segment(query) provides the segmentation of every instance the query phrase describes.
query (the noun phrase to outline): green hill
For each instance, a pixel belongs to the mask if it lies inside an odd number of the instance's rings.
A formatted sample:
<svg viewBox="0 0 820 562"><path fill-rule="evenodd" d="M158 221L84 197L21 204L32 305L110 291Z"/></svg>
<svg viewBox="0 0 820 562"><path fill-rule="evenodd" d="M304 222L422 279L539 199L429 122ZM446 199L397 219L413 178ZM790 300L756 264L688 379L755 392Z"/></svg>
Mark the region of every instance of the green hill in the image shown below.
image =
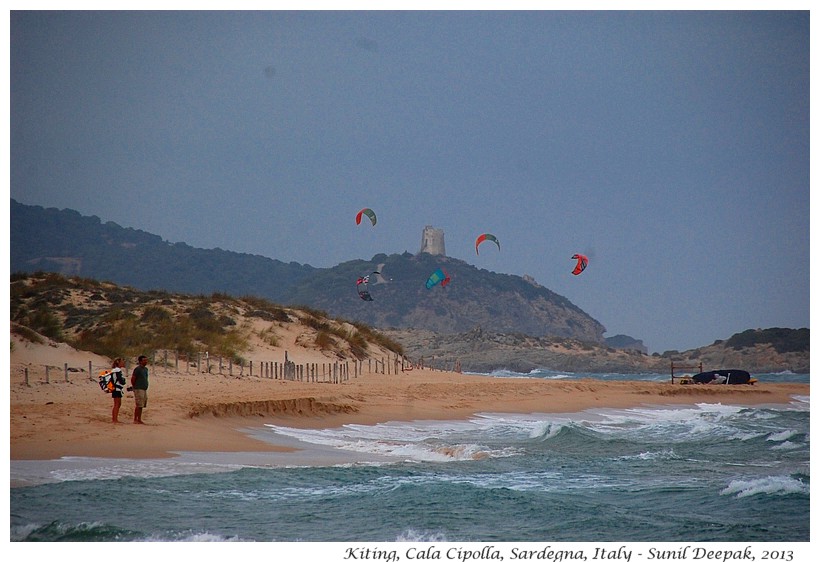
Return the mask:
<svg viewBox="0 0 820 562"><path fill-rule="evenodd" d="M222 293L237 297L254 296L290 306L307 306L377 327L417 328L452 334L482 326L488 330L517 332L537 336L567 337L599 343L606 328L567 299L521 277L480 270L460 260L426 254L379 254L369 261L349 261L327 269L217 249L197 249L182 243L169 243L158 236L66 210L29 206L11 200L11 272L47 271L111 282L143 290L159 290L195 294ZM356 293L356 279L373 271L381 263L387 283L372 284L373 302L362 301ZM425 280L438 266L444 266L453 279L446 288L425 289Z"/></svg>
<svg viewBox="0 0 820 562"><path fill-rule="evenodd" d="M314 272L312 267L295 263L287 263L265 257L216 249L208 250L194 248L183 243L172 244L155 235L136 229L122 227L113 222L102 222L97 216L85 217L74 211L23 205L12 199L10 209L10 260L12 272L30 272L43 271L79 276L126 285L143 290L163 290L196 294L222 292L233 295L255 295L279 302L288 287Z"/></svg>
<svg viewBox="0 0 820 562"><path fill-rule="evenodd" d="M564 297L519 276L500 274L477 268L461 260L422 253L415 255L405 254L378 255L369 261L358 260L343 263L327 270L317 271L291 288L284 298L286 303L301 303L381 328L416 328L442 333L457 333L480 327L495 331L523 333L538 336L570 337L585 341L602 342L603 326ZM356 278L381 270L381 275L372 275L369 286L373 301L364 301L359 298L356 289ZM427 289L424 282L440 266L452 278L445 288L440 285Z"/></svg>

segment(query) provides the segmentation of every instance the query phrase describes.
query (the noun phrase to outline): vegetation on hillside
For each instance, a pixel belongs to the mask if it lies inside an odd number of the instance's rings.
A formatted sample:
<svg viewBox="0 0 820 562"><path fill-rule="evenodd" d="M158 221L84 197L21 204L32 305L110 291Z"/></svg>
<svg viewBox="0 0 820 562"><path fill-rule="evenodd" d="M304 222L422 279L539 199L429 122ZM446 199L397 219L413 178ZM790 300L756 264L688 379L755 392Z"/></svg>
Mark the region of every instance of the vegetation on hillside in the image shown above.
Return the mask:
<svg viewBox="0 0 820 562"><path fill-rule="evenodd" d="M539 336L556 336L600 343L606 328L564 297L519 276L490 272L458 259L421 253L414 255L407 252L402 254L376 254L370 261L354 260L341 263L331 268L317 271L294 286L283 298L289 303L308 303L343 317L363 321L380 329L397 328L430 330L439 333L460 333L479 326L507 333L519 332ZM374 300L363 304L356 296L355 279L370 274L370 292ZM424 283L437 268L443 268L452 280L446 287L436 286L428 290ZM373 275L373 271L380 271L382 275Z"/></svg>
<svg viewBox="0 0 820 562"><path fill-rule="evenodd" d="M287 263L261 256L215 249L198 249L181 242L171 243L154 234L131 228L124 228L112 221L104 222L96 216L85 217L76 211L25 205L11 199L10 212L10 260L11 272L49 271L70 276L78 275L144 290L158 289L193 294L227 293L233 295L257 295L279 302L284 302L281 297L288 288L314 272L314 267L293 262Z"/></svg>
<svg viewBox="0 0 820 562"><path fill-rule="evenodd" d="M734 335L725 342L725 346L738 350L754 346L758 344L770 344L779 353L810 351L810 332L808 328L797 329L775 328L768 329L751 329Z"/></svg>
<svg viewBox="0 0 820 562"><path fill-rule="evenodd" d="M108 357L137 355L150 350L172 350L187 354L206 351L213 355L229 357L238 363L243 363L242 353L247 351L249 338L254 336L274 347L278 343L277 328L296 321L315 334L310 344L341 357L365 358L372 344L403 356L401 345L363 324L332 318L323 312L305 307L286 308L261 298L252 296L237 298L221 293L194 296L158 291L142 291L105 282L44 272L17 274L11 276L10 311L13 332L31 341L42 341L42 336ZM256 318L267 325L263 328L253 328Z"/></svg>

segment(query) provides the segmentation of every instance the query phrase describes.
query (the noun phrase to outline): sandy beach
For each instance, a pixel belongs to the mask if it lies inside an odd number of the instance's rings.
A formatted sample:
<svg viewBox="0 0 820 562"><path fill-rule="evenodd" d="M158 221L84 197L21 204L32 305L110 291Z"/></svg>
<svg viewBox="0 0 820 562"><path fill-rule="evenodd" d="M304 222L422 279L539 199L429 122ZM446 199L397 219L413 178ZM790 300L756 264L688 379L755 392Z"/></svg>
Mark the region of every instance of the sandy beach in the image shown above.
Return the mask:
<svg viewBox="0 0 820 562"><path fill-rule="evenodd" d="M809 385L796 383L760 383L749 386L672 385L668 382L605 382L589 379L563 381L489 377L423 369L387 374L364 371L341 383L285 381L238 375L183 372L150 365L149 403L144 413L145 425L133 425L134 394L124 395L118 425L111 422L112 398L85 374L72 374L67 383L60 372L48 382L23 378L25 369L48 364L105 364L108 359L64 347L41 346L17 341L11 356L10 399L10 454L12 460L43 460L71 456L119 458L160 458L172 456L174 451L227 452L288 451L252 437L242 429L257 428L266 423L298 427L334 427L349 423L366 424L395 421L464 419L481 412L512 413L570 413L594 408L711 403L752 405L788 403L794 395L809 395ZM323 355L305 349L294 361L328 361Z"/></svg>

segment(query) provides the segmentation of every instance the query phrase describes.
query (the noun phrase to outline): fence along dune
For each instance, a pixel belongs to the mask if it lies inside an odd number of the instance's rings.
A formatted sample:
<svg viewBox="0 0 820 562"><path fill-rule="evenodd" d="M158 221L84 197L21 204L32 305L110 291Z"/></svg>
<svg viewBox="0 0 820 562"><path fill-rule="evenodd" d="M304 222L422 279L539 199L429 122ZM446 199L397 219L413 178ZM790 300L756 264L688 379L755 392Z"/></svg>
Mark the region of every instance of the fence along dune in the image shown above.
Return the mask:
<svg viewBox="0 0 820 562"><path fill-rule="evenodd" d="M165 350L148 354L150 364L154 370L184 374L199 373L305 382L340 383L365 372L391 374L423 368L421 363L413 363L406 358L394 354L392 357L372 358L361 360L331 361L297 363L288 359L287 350L283 361L252 361L234 363L230 358L212 357L206 353L200 353L190 356ZM48 384L59 379L68 382L86 378L96 382L99 373L110 367L105 361L98 364L90 360L81 365L75 361L58 366L46 364L35 364L20 366L24 384L30 385L38 382ZM135 367L126 360L126 373Z"/></svg>

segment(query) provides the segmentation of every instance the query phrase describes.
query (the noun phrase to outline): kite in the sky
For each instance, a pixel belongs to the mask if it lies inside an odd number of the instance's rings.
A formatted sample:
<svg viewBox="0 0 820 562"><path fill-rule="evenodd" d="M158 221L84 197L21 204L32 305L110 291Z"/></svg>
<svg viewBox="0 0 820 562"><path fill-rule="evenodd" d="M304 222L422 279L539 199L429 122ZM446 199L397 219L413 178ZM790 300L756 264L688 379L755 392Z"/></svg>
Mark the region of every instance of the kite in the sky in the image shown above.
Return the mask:
<svg viewBox="0 0 820 562"><path fill-rule="evenodd" d="M475 244L475 249L478 256L479 254L479 245L483 242L488 240L494 242L498 247L500 252L500 243L494 235L488 233L484 233L477 237Z"/></svg>
<svg viewBox="0 0 820 562"><path fill-rule="evenodd" d="M440 283L443 288L450 282L450 278L448 274L442 268L438 268L437 270L432 273L426 282L426 288L430 289L435 285Z"/></svg>
<svg viewBox="0 0 820 562"><path fill-rule="evenodd" d="M576 265L572 272L573 275L578 275L586 269L588 263L588 259L585 255L579 254L574 254L571 259L576 259L577 261Z"/></svg>
<svg viewBox="0 0 820 562"><path fill-rule="evenodd" d="M371 221L372 225L376 226L377 219L375 213L369 208L364 208L358 212L356 216L356 224L358 225L361 223L363 215L367 216Z"/></svg>

